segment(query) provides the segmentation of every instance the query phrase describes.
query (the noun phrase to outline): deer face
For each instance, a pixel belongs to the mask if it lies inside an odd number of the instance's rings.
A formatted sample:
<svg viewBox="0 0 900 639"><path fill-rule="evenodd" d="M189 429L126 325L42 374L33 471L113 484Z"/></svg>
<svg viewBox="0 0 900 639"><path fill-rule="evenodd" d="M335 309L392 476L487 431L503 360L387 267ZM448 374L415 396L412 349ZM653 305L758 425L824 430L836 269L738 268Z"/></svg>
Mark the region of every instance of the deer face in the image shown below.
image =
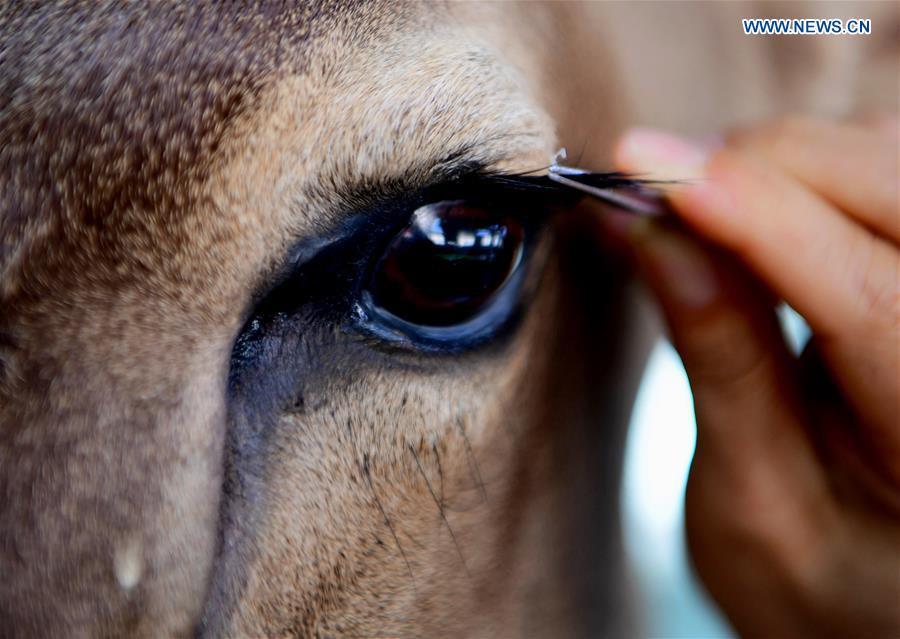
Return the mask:
<svg viewBox="0 0 900 639"><path fill-rule="evenodd" d="M9 58L3 63L0 168L2 215L0 349L0 626L17 634L265 634L398 635L535 633L616 627L619 609L617 487L622 417L633 374L622 367L628 342L619 337L626 313L618 275L573 216L557 221L544 201L525 198L488 177L502 171L529 171L546 165L557 141L531 72L437 7L322 4L280 12L195 8L46 8L0 19Z"/></svg>

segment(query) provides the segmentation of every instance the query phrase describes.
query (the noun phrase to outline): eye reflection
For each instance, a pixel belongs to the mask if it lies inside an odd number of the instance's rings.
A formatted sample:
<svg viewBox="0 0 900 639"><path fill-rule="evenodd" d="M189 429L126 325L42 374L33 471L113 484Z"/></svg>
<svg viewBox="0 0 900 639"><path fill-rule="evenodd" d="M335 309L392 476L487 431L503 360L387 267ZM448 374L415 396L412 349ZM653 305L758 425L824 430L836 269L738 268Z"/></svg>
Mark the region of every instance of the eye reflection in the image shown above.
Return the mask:
<svg viewBox="0 0 900 639"><path fill-rule="evenodd" d="M498 216L491 211L459 200L428 204L415 211L412 224L395 237L376 266L369 288L376 307L410 323L426 326L449 326L463 322L478 314L504 285L521 260L524 235L521 225L509 216Z"/></svg>

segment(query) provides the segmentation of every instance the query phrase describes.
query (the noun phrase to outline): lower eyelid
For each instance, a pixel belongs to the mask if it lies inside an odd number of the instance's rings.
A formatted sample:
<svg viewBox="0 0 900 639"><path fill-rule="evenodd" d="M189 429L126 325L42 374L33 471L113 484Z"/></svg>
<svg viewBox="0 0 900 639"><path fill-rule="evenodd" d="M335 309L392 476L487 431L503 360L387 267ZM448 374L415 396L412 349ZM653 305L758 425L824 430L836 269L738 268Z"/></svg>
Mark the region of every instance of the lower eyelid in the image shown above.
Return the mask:
<svg viewBox="0 0 900 639"><path fill-rule="evenodd" d="M359 330L395 346L400 346L423 351L453 353L472 349L491 340L514 320L519 309L519 295L525 271L520 267L510 280L490 303L484 312L465 322L456 325L436 327L416 325L378 309L371 302L365 290L353 310L354 322Z"/></svg>

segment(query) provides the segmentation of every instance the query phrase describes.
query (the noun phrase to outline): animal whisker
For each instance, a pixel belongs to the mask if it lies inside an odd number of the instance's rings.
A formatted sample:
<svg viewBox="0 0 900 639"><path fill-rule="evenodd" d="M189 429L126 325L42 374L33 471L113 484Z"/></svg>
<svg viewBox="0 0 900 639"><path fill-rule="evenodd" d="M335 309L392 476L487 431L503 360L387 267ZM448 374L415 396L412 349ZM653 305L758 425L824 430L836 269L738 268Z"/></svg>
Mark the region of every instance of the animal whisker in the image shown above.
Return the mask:
<svg viewBox="0 0 900 639"><path fill-rule="evenodd" d="M486 488L480 470L477 459L474 453L472 446L461 417L457 417L456 421L456 425L463 439L470 473L476 481L482 497L482 502L486 503L488 499Z"/></svg>
<svg viewBox="0 0 900 639"><path fill-rule="evenodd" d="M432 448L436 461L440 484L440 502L443 508L445 506L444 477L440 456L437 445L436 443L432 443Z"/></svg>
<svg viewBox="0 0 900 639"><path fill-rule="evenodd" d="M380 511L406 566L411 581L413 585L414 590L417 590L415 578L409 561L400 541L394 526L385 509L383 504L374 487L369 468L369 459L368 454L364 454L363 459L362 468L367 484L375 502Z"/></svg>
<svg viewBox="0 0 900 639"><path fill-rule="evenodd" d="M458 554L467 576L471 579L472 576L455 534L446 516L442 500L439 500L423 468L419 457L412 444L408 444L408 448L412 454L419 472L422 476L430 494L438 508L439 514L447 529Z"/></svg>

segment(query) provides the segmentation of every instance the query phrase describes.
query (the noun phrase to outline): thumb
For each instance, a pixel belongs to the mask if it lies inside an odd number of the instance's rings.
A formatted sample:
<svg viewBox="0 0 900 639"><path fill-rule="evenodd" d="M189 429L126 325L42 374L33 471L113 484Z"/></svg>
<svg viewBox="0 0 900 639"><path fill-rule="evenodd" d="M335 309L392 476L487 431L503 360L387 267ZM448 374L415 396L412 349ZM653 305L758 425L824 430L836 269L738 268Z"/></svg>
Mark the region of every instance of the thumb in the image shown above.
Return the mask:
<svg viewBox="0 0 900 639"><path fill-rule="evenodd" d="M809 448L804 426L805 418L801 397L794 375L794 361L785 344L769 293L731 256L691 236L687 232L648 220L636 220L627 231L629 243L644 280L648 284L664 315L673 344L681 356L691 384L698 422L700 446L716 452L733 472L743 474L786 455L793 461L796 454Z"/></svg>
<svg viewBox="0 0 900 639"><path fill-rule="evenodd" d="M744 591L729 586L735 583L794 583L807 581L821 534L827 528L821 520L830 501L828 488L806 430L806 418L794 374L794 362L783 340L769 295L735 259L678 230L644 219L623 220L620 213L609 232L625 238L645 280L662 310L673 343L681 356L691 384L698 427L697 448L691 470L686 507L688 542L700 576L738 629L767 627L780 634L794 634L795 629L778 625L797 616L785 613L786 598L774 596L758 600L752 608L739 599ZM602 218L615 219L611 212L603 212Z"/></svg>

